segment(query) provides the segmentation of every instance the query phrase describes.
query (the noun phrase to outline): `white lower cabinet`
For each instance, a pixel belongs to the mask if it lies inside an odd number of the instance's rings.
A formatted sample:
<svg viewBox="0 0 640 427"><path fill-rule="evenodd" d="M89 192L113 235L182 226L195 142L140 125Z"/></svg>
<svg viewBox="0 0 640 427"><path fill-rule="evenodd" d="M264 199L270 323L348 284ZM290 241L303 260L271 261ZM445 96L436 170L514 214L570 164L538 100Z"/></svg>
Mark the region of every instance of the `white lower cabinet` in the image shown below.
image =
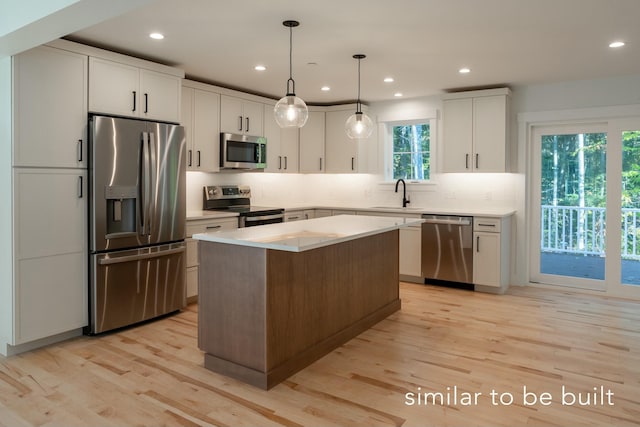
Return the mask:
<svg viewBox="0 0 640 427"><path fill-rule="evenodd" d="M401 279L423 283L421 267L421 243L422 235L421 226L411 226L400 229L399 267Z"/></svg>
<svg viewBox="0 0 640 427"><path fill-rule="evenodd" d="M285 211L284 222L287 222L304 220L313 218L312 211L308 210L296 210L292 211Z"/></svg>
<svg viewBox="0 0 640 427"><path fill-rule="evenodd" d="M229 218L209 219L203 219L187 220L186 234L187 254L186 252L187 283L187 295L188 302L192 302L197 298L198 292L198 269L199 265L198 256L198 242L190 237L194 234L224 230L232 230L238 228L238 217L227 217Z"/></svg>
<svg viewBox="0 0 640 427"><path fill-rule="evenodd" d="M352 210L345 210L339 209L335 209L330 212L332 212L331 214L332 216L341 215L356 215L356 211Z"/></svg>
<svg viewBox="0 0 640 427"><path fill-rule="evenodd" d="M78 169L38 169L14 168L14 203L15 297L14 346L84 327L88 321L87 272L88 259L86 231L87 227L87 171Z"/></svg>
<svg viewBox="0 0 640 427"><path fill-rule="evenodd" d="M332 216L332 211L328 209L314 209L314 218L319 218L323 217Z"/></svg>
<svg viewBox="0 0 640 427"><path fill-rule="evenodd" d="M498 218L474 217L473 266L473 280L476 290L482 290L504 292L508 286L510 273L509 264L510 255L509 251L510 233L510 217Z"/></svg>

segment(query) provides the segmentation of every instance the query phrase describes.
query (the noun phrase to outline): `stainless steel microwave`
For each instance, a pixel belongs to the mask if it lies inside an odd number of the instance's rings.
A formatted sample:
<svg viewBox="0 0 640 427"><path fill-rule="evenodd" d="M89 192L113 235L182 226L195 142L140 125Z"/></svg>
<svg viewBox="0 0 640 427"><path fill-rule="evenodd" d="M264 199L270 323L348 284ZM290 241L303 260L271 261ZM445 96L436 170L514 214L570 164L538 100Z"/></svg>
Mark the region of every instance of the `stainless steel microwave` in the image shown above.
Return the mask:
<svg viewBox="0 0 640 427"><path fill-rule="evenodd" d="M266 155L267 139L263 137L225 133L221 133L220 142L220 167L226 169L264 169L266 166Z"/></svg>

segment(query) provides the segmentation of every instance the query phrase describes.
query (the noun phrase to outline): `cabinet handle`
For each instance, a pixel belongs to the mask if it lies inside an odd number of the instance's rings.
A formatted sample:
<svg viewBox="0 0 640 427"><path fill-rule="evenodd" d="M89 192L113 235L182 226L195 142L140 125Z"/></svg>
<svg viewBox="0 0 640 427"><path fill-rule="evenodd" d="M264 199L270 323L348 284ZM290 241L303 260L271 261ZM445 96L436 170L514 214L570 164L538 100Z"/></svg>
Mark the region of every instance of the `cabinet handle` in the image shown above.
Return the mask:
<svg viewBox="0 0 640 427"><path fill-rule="evenodd" d="M144 112L145 114L148 113L148 94L146 93L144 94L145 100L145 108Z"/></svg>
<svg viewBox="0 0 640 427"><path fill-rule="evenodd" d="M250 118L248 117L247 116L245 120L246 122L246 132L249 132L250 124Z"/></svg>
<svg viewBox="0 0 640 427"><path fill-rule="evenodd" d="M188 166L191 167L192 165L192 150L190 150L192 149L188 150Z"/></svg>
<svg viewBox="0 0 640 427"><path fill-rule="evenodd" d="M480 236L476 236L476 252L479 253L479 246Z"/></svg>
<svg viewBox="0 0 640 427"><path fill-rule="evenodd" d="M322 156L319 160L319 170L322 171L323 169L322 160Z"/></svg>
<svg viewBox="0 0 640 427"><path fill-rule="evenodd" d="M78 183L78 198L83 198L83 177L81 176L79 176Z"/></svg>
<svg viewBox="0 0 640 427"><path fill-rule="evenodd" d="M82 162L83 160L83 140L81 139L79 139L77 143L77 156L78 162Z"/></svg>
<svg viewBox="0 0 640 427"><path fill-rule="evenodd" d="M206 226L207 231L208 230L213 229L219 229L223 226L219 225L213 225L209 226Z"/></svg>
<svg viewBox="0 0 640 427"><path fill-rule="evenodd" d="M467 154L469 153L465 154L465 168L468 169L469 169L469 154Z"/></svg>
<svg viewBox="0 0 640 427"><path fill-rule="evenodd" d="M199 150L197 150L197 167L200 167L201 165L201 151Z"/></svg>
<svg viewBox="0 0 640 427"><path fill-rule="evenodd" d="M284 169L287 170L288 164L288 157L286 156L284 156Z"/></svg>
<svg viewBox="0 0 640 427"><path fill-rule="evenodd" d="M475 168L478 169L479 167L479 155L477 152L475 155Z"/></svg>
<svg viewBox="0 0 640 427"><path fill-rule="evenodd" d="M478 226L489 227L496 227L496 224L488 224L478 223Z"/></svg>
<svg viewBox="0 0 640 427"><path fill-rule="evenodd" d="M301 217L297 216L291 216L286 219L289 221L297 220Z"/></svg>
<svg viewBox="0 0 640 427"><path fill-rule="evenodd" d="M355 159L353 156L351 159L351 167L352 171L355 170L355 165L354 167Z"/></svg>
<svg viewBox="0 0 640 427"><path fill-rule="evenodd" d="M279 164L278 165L278 169L281 170L282 168L282 156L278 156L278 160Z"/></svg>
<svg viewBox="0 0 640 427"><path fill-rule="evenodd" d="M239 120L238 131L242 131L242 125L243 119L242 121L243 117L242 116L238 116Z"/></svg>
<svg viewBox="0 0 640 427"><path fill-rule="evenodd" d="M136 91L132 91L133 95L133 105L132 112L135 112L136 110Z"/></svg>

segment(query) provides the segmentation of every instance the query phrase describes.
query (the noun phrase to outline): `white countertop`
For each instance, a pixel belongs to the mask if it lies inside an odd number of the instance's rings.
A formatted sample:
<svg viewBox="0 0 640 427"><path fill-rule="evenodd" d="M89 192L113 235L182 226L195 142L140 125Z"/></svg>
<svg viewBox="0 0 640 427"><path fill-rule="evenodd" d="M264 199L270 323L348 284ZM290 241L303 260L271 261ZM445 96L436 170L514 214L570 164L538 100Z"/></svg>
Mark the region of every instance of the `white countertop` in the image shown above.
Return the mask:
<svg viewBox="0 0 640 427"><path fill-rule="evenodd" d="M338 215L301 221L287 222L233 230L194 234L191 238L205 241L296 252L300 252L377 234L424 222L422 219L414 218Z"/></svg>
<svg viewBox="0 0 640 427"><path fill-rule="evenodd" d="M515 209L498 207L494 208L462 207L425 207L409 206L405 208L390 206L358 207L349 206L307 205L303 206L297 205L295 206L284 206L285 211L292 212L292 211L318 209L335 210L347 210L359 212L369 212L396 213L400 215L405 215L412 214L416 215L427 214L450 215L481 216L502 218L510 216L515 213ZM187 212L187 220L196 220L237 216L239 214L220 211L204 211L191 211Z"/></svg>
<svg viewBox="0 0 640 427"><path fill-rule="evenodd" d="M495 217L503 218L513 215L516 211L511 208L498 207L492 208L480 208L472 206L447 207L437 206L424 207L408 205L405 209L400 206L387 206L357 207L345 205L323 205L303 206L297 205L295 206L285 206L285 211L293 211L315 209L338 210L346 210L360 212L373 212L396 213L403 215L412 214L418 215L425 214L450 215L478 216Z"/></svg>
<svg viewBox="0 0 640 427"><path fill-rule="evenodd" d="M221 210L198 210L194 211L188 211L186 214L186 221L193 220L214 219L223 218L228 218L237 217L240 215L236 212L233 212Z"/></svg>

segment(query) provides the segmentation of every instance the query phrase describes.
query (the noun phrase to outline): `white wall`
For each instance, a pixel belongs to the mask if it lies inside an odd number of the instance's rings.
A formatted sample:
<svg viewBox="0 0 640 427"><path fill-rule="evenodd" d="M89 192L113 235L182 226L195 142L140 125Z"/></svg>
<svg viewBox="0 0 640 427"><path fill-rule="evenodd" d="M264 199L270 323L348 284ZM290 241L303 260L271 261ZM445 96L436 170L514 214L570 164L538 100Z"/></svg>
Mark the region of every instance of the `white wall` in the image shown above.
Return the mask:
<svg viewBox="0 0 640 427"><path fill-rule="evenodd" d="M11 342L13 310L12 275L13 270L12 265L13 261L12 240L12 212L11 208L12 192L12 176L11 161L12 155L11 132L11 57L0 57L0 160L0 200L6 201L0 205L0 348L0 354L6 353L6 343Z"/></svg>

